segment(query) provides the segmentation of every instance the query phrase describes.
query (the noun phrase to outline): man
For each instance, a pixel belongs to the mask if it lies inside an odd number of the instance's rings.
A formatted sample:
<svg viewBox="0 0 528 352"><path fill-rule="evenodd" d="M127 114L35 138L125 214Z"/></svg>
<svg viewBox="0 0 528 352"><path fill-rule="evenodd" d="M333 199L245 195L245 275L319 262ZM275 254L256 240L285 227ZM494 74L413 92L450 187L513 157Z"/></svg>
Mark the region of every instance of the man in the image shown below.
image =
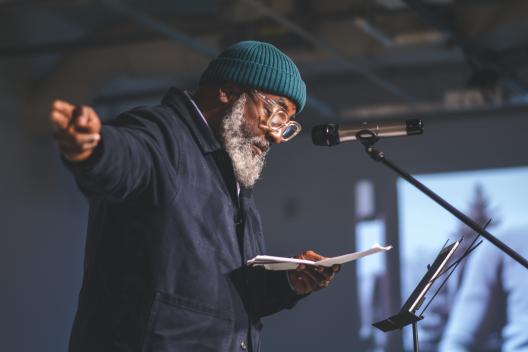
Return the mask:
<svg viewBox="0 0 528 352"><path fill-rule="evenodd" d="M260 219L250 191L258 179L271 143L280 143L295 137L301 127L293 118L304 106L306 98L305 85L296 66L286 55L270 44L252 41L234 44L211 62L201 77L199 87L194 94L176 89L170 89L159 106L134 109L121 115L111 124L102 126L99 117L90 107L76 107L64 101L55 101L52 107L51 119L59 147L80 188L90 201L90 208L83 283L70 343L70 351L214 351L259 350L262 317L292 306L303 296L329 284L339 267L328 268L300 266L296 271L272 272L245 266L247 260L265 252ZM323 257L309 250L296 257L319 261Z"/></svg>

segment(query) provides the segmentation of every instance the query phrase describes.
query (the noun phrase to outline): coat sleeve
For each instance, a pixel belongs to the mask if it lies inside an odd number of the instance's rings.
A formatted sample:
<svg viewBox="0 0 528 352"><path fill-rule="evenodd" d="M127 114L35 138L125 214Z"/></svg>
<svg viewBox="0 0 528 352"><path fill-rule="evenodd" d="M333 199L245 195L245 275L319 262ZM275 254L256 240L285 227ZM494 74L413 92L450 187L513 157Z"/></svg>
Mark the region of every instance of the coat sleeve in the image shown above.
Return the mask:
<svg viewBox="0 0 528 352"><path fill-rule="evenodd" d="M261 267L244 266L241 270L244 275L243 280L245 289L248 293L242 296L247 297L246 308L254 318L261 318L275 313L285 309L290 309L294 307L298 301L307 295L298 295L293 289L288 279L285 271L268 271ZM245 249L249 256L246 260L255 255L268 253L267 252L263 234L262 221L250 192L242 189L240 199L246 213L246 219L248 226L248 231L254 236L247 236L253 241L246 241L246 245Z"/></svg>
<svg viewBox="0 0 528 352"><path fill-rule="evenodd" d="M246 272L252 299L251 310L254 316L259 318L273 314L281 310L293 308L299 300L308 295L298 295L292 288L287 278L286 272L282 271L268 271L260 267L248 268Z"/></svg>
<svg viewBox="0 0 528 352"><path fill-rule="evenodd" d="M63 161L74 174L75 179L81 190L88 198L107 198L117 201L138 199L142 201L159 202L161 197L170 196L175 190L176 171L179 158L178 139L171 135L172 131L168 123L169 120L162 108L153 109L137 108L121 115L111 124L103 125L101 132L101 140L91 156L86 161L76 162Z"/></svg>

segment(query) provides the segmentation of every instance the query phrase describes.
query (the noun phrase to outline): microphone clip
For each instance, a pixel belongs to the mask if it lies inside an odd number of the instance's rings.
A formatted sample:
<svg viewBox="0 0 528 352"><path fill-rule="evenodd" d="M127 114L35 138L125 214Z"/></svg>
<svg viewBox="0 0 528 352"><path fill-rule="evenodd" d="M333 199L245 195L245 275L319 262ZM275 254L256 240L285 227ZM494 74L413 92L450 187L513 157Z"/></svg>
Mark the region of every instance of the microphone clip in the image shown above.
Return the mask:
<svg viewBox="0 0 528 352"><path fill-rule="evenodd" d="M357 140L364 146L366 151L368 155L376 161L381 161L384 157L383 152L374 147L375 143L379 141L380 138L372 131L368 129L364 129L357 132L356 135Z"/></svg>

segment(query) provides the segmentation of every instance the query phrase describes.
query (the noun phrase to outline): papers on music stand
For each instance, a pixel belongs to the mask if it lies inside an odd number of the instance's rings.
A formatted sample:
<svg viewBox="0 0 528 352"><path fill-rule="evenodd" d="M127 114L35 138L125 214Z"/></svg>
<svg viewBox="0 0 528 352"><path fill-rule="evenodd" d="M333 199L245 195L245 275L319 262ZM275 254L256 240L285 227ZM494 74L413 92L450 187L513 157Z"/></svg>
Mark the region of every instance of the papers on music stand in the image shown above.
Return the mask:
<svg viewBox="0 0 528 352"><path fill-rule="evenodd" d="M376 243L368 250L351 253L335 257L327 258L318 262L313 261L293 258L282 257L263 255L259 255L250 260L247 261L247 265L256 266L262 266L267 270L272 270L276 271L285 270L295 270L299 264L330 267L336 264L343 264L376 253L392 249L391 245L383 247Z"/></svg>

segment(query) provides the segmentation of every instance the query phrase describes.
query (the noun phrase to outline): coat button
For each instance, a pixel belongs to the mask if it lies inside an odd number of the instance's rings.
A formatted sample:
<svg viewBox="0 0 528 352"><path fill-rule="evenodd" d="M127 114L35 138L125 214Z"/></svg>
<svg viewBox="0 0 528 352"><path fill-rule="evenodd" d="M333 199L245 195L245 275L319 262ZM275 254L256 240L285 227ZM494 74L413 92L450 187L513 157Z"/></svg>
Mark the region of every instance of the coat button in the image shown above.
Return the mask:
<svg viewBox="0 0 528 352"><path fill-rule="evenodd" d="M233 217L235 225L237 225L237 226L242 224L243 222L243 220L241 216L235 215L234 214L234 219Z"/></svg>
<svg viewBox="0 0 528 352"><path fill-rule="evenodd" d="M240 346L242 350L246 350L247 348L247 346L245 342L243 340L240 344Z"/></svg>

